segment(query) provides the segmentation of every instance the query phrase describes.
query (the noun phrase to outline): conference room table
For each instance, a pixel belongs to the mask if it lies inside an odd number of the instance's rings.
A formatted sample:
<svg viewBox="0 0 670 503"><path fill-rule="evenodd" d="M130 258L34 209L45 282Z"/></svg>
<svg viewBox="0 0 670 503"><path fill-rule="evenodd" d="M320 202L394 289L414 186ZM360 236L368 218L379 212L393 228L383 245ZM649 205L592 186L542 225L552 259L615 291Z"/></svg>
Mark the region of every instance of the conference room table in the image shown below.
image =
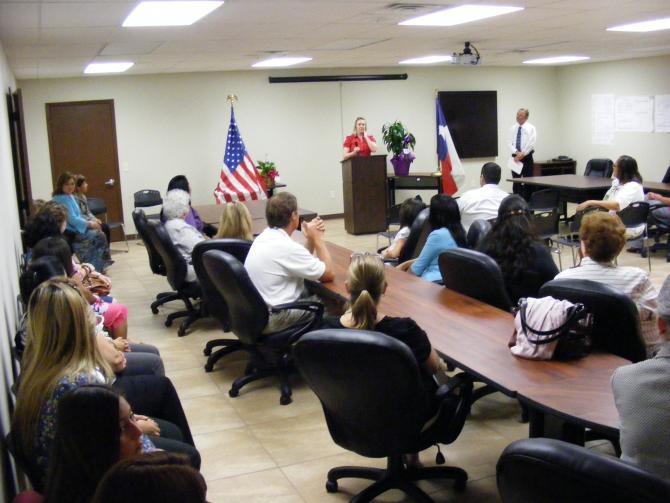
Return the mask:
<svg viewBox="0 0 670 503"><path fill-rule="evenodd" d="M507 344L514 332L514 320L512 314L389 266L386 271L388 288L380 303L380 311L390 316L411 317L426 331L433 346L445 360L510 397L517 398L529 406L529 436L543 436L546 416L561 418L579 432L588 427L602 434L615 435L618 431L618 417L610 385L611 376L615 369L630 362L615 355L595 352L584 358L571 362L527 360L513 356ZM312 289L329 300L343 305L348 296L344 283L352 251L332 243L327 243L333 262L335 281L328 283L311 283ZM571 433L569 440L579 442L578 435Z"/></svg>

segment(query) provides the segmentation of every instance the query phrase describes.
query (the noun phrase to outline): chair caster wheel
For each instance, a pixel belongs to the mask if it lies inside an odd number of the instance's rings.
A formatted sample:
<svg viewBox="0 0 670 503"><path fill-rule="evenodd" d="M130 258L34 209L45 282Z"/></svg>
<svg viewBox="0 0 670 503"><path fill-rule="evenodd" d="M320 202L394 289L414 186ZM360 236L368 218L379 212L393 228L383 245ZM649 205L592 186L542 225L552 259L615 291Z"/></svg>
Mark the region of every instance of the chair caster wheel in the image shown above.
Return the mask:
<svg viewBox="0 0 670 503"><path fill-rule="evenodd" d="M203 351L204 356L210 356L212 352L212 349L210 348L205 348Z"/></svg>
<svg viewBox="0 0 670 503"><path fill-rule="evenodd" d="M230 397L234 397L232 398L239 396L239 390L232 388L231 388L228 393Z"/></svg>
<svg viewBox="0 0 670 503"><path fill-rule="evenodd" d="M159 311L157 307L151 307L151 310L154 315L158 314Z"/></svg>
<svg viewBox="0 0 670 503"><path fill-rule="evenodd" d="M334 493L338 491L338 482L336 481L327 480L325 487L326 487L326 491L329 493Z"/></svg>
<svg viewBox="0 0 670 503"><path fill-rule="evenodd" d="M171 327L172 325L172 320L169 320L169 319L165 321L165 326L167 327Z"/></svg>
<svg viewBox="0 0 670 503"><path fill-rule="evenodd" d="M454 490L457 492L463 492L466 488L466 484L467 480L465 479L457 479L455 482L454 486Z"/></svg>
<svg viewBox="0 0 670 503"><path fill-rule="evenodd" d="M206 363L204 367L205 372L209 373L213 371L213 365Z"/></svg>
<svg viewBox="0 0 670 503"><path fill-rule="evenodd" d="M280 398L280 404L283 405L287 405L291 403L292 401L292 399L290 395L282 395Z"/></svg>

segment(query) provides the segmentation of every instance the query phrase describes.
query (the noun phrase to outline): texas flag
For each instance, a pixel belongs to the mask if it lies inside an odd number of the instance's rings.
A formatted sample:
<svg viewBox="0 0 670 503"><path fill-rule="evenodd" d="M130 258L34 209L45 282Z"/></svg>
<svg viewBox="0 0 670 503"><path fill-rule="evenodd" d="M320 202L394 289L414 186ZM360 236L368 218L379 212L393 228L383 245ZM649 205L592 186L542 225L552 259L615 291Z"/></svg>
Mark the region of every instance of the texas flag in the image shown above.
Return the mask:
<svg viewBox="0 0 670 503"><path fill-rule="evenodd" d="M440 169L442 173L442 192L451 195L457 192L458 188L463 182L465 178L465 174L448 128L439 100L436 100L437 147L437 152Z"/></svg>

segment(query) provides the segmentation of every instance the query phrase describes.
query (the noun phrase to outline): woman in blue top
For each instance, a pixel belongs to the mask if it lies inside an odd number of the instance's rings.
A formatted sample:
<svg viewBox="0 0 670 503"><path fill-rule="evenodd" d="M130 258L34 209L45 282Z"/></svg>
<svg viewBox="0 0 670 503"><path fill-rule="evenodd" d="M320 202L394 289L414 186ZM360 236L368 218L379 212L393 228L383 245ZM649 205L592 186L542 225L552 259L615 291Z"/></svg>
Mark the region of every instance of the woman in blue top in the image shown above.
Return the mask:
<svg viewBox="0 0 670 503"><path fill-rule="evenodd" d="M431 231L422 250L416 259L404 262L398 266L401 270L408 271L429 281L438 281L442 280L438 262L439 255L446 250L466 246L466 236L461 221L460 211L456 202L452 197L444 194L437 194L431 198L429 220Z"/></svg>
<svg viewBox="0 0 670 503"><path fill-rule="evenodd" d="M81 213L77 200L74 195L76 189L75 176L71 173L66 171L58 177L53 194L53 200L65 206L68 213L66 230L71 232L75 237L72 247L81 262L92 264L96 270L103 272L111 263L105 259L108 249L108 243L99 223L95 220L88 220Z"/></svg>

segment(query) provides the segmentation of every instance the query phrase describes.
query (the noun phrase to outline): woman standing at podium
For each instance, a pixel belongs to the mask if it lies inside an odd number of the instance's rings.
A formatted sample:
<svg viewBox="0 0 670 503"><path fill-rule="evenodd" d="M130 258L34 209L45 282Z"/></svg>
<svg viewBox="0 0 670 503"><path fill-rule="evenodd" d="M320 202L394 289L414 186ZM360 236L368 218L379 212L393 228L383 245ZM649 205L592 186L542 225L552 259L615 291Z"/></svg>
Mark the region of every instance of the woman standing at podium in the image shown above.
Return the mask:
<svg viewBox="0 0 670 503"><path fill-rule="evenodd" d="M359 117L355 119L353 133L345 138L343 146L344 150L343 161L355 156L369 156L377 150L377 145L374 136L367 134L367 126L365 118Z"/></svg>

